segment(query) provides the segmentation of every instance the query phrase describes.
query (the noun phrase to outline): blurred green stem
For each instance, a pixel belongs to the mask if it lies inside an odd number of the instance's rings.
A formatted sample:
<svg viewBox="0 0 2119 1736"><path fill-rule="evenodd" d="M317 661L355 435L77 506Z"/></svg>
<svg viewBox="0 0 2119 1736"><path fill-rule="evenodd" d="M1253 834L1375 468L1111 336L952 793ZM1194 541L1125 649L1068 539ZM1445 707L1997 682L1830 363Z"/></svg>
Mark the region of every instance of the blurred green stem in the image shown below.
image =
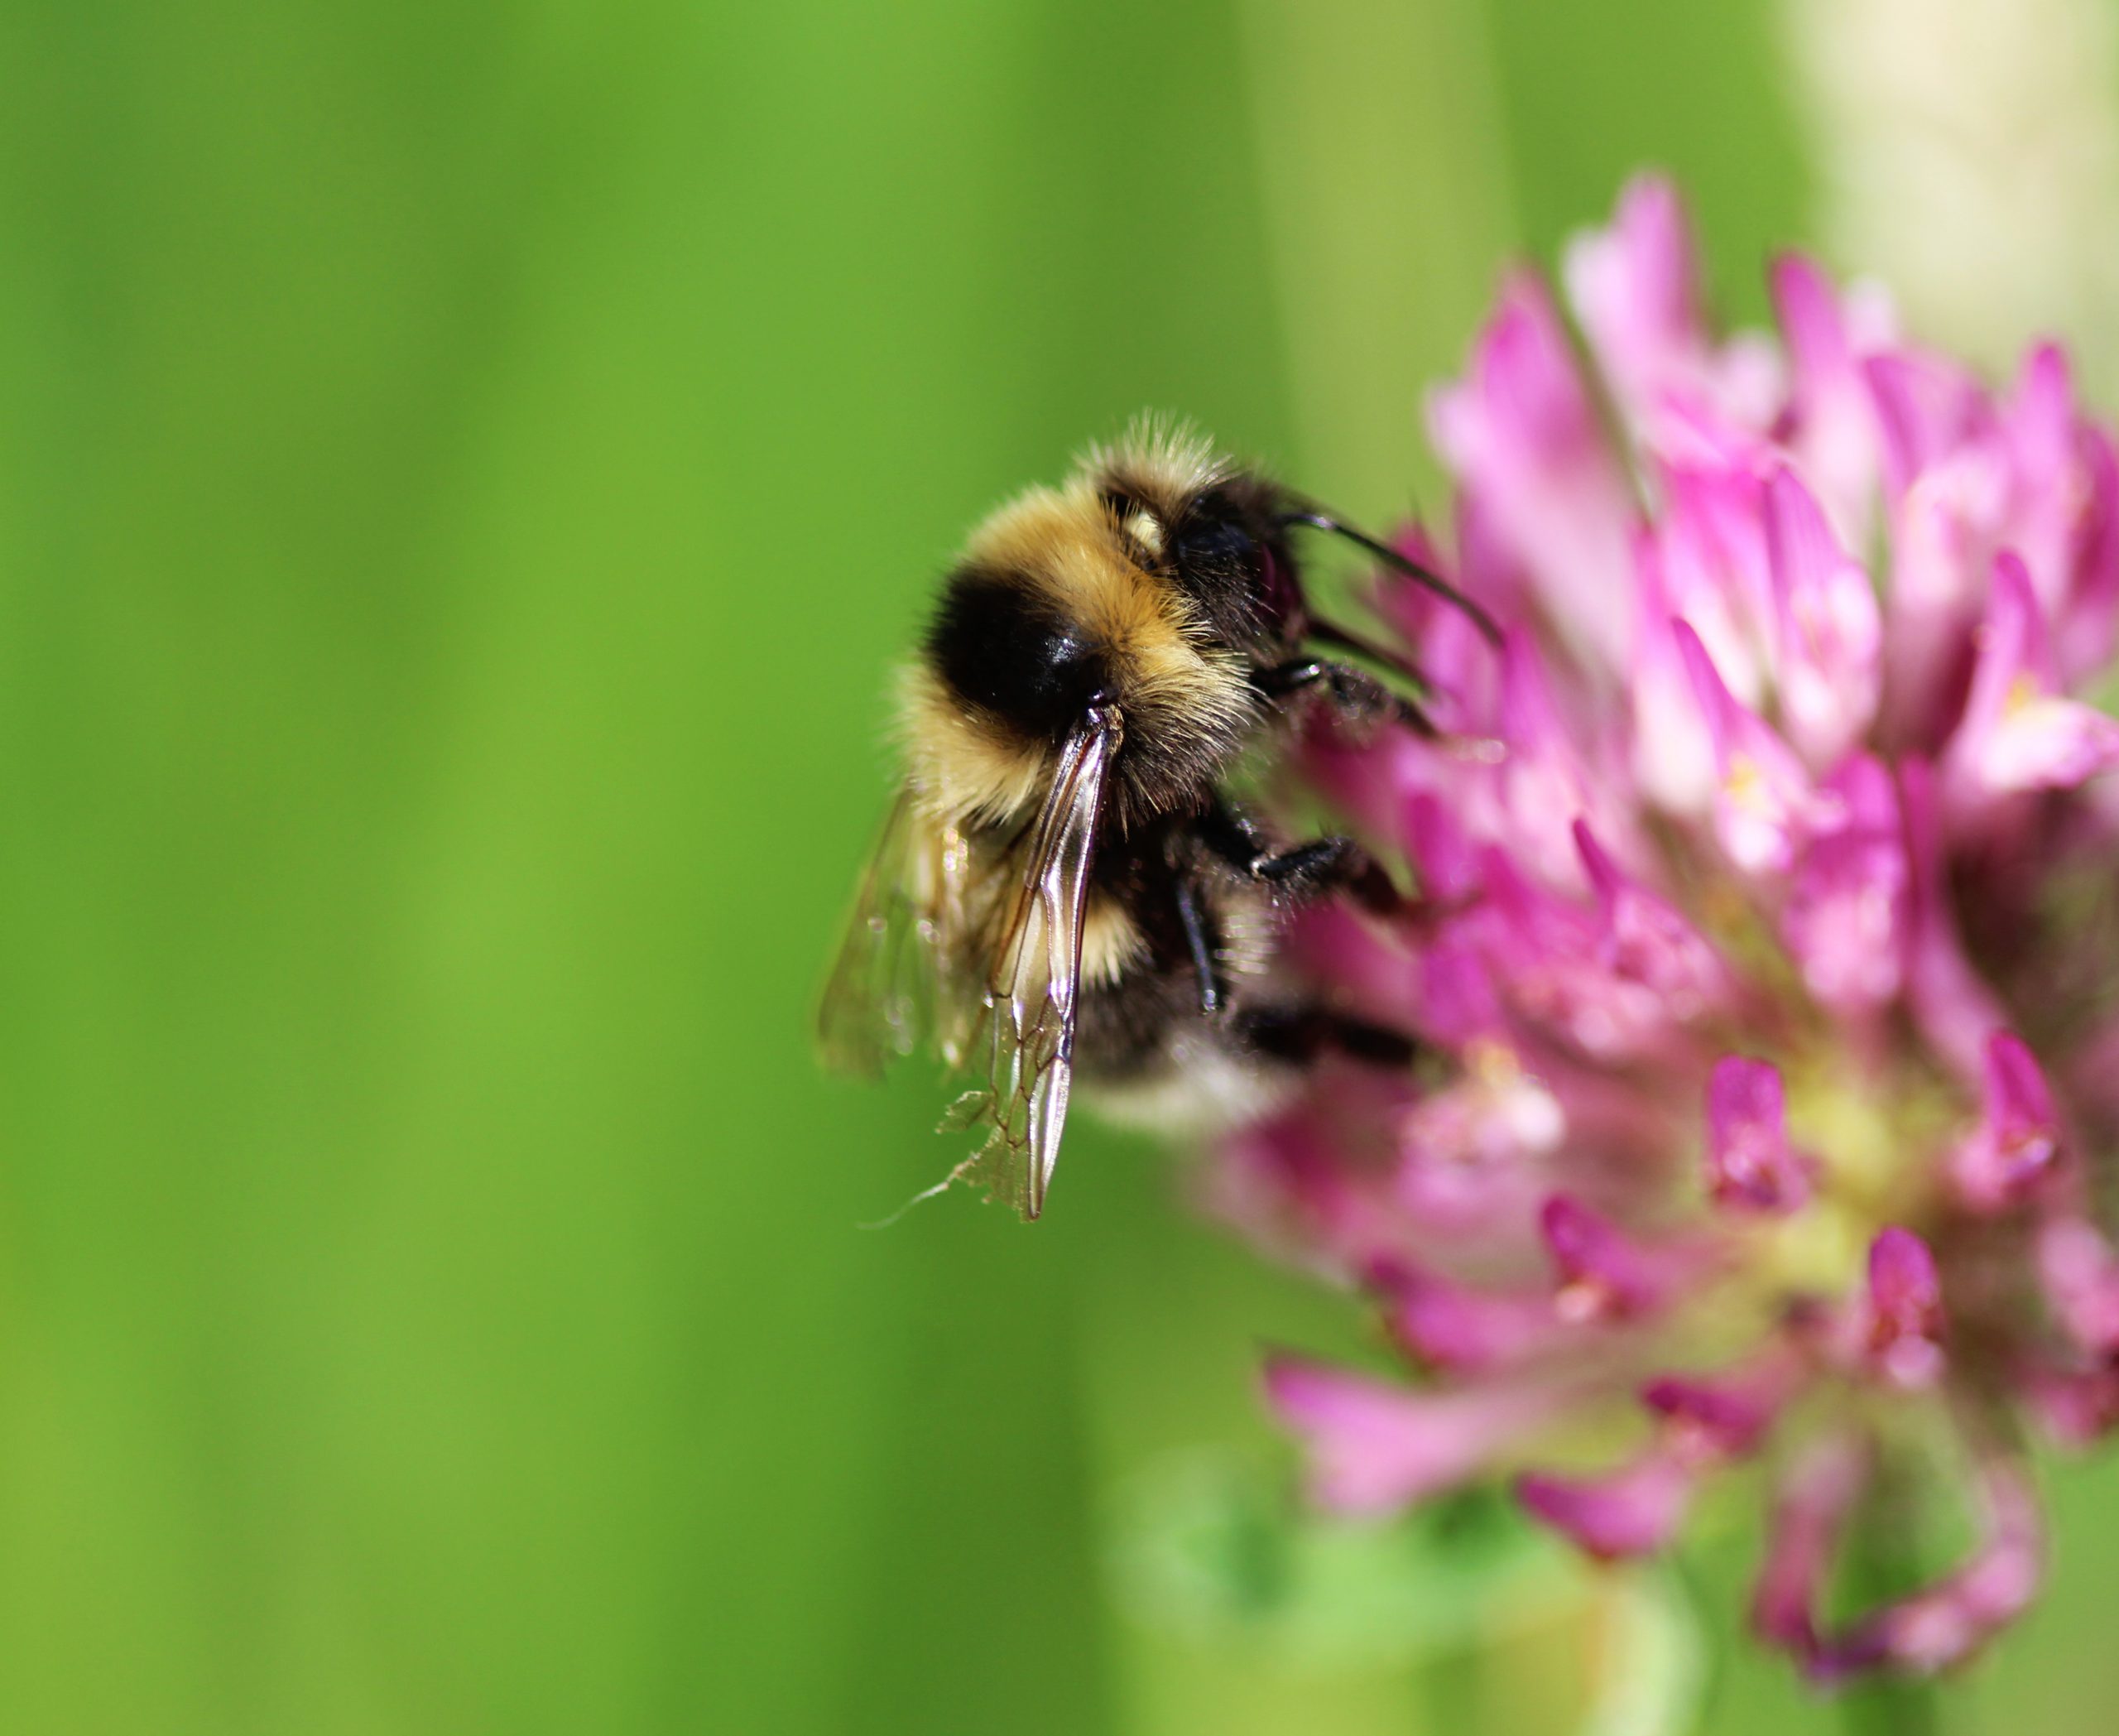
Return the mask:
<svg viewBox="0 0 2119 1736"><path fill-rule="evenodd" d="M1703 1640L1681 1585L1674 1575L1647 1571L1614 1571L1607 1578L1600 1599L1601 1661L1591 1702L1575 1736L1683 1736L1696 1725L1707 1673Z"/></svg>
<svg viewBox="0 0 2119 1736"><path fill-rule="evenodd" d="M1905 1464L1886 1460L1851 1536L1847 1572L1856 1608L1872 1610L1903 1597L1929 1578L1931 1565L1924 1557L1915 1520L1919 1496L1913 1473ZM1938 1736L1943 1727L1940 1700L1933 1681L1879 1676L1850 1688L1841 1702L1845 1728L1864 1736Z"/></svg>
<svg viewBox="0 0 2119 1736"><path fill-rule="evenodd" d="M1424 1671L1424 1708L1427 1715L1425 1728L1443 1732L1461 1732L1468 1736L1484 1729L1482 1687L1482 1664L1481 1647L1475 1642L1443 1651L1434 1658Z"/></svg>
<svg viewBox="0 0 2119 1736"><path fill-rule="evenodd" d="M1858 1736L1939 1736L1943 1728L1939 1696L1932 1681L1888 1681L1848 1691L1841 1701L1843 1720L1847 1729Z"/></svg>

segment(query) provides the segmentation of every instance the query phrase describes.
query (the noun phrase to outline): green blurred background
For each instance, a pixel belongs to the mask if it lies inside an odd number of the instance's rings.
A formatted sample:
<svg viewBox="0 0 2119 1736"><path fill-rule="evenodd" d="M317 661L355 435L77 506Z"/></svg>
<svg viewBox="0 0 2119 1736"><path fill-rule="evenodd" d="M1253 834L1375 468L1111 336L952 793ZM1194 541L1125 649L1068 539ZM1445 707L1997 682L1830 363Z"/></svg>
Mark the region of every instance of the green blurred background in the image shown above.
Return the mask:
<svg viewBox="0 0 2119 1736"><path fill-rule="evenodd" d="M1343 1342L1346 1310L1189 1222L1155 1152L1080 1128L1046 1221L1031 1231L959 1197L860 1231L946 1164L930 1077L868 1091L814 1075L805 1026L844 895L886 794L886 674L953 541L987 506L1144 405L1176 408L1354 511L1381 516L1431 490L1417 394L1459 358L1499 266L1602 215L1628 169L1653 161L1686 180L1727 307L1755 315L1765 251L1808 233L1814 180L1771 8L1756 0L1317 1L901 0L896 6L449 1L314 7L13 0L0 12L0 1729L8 1732L1391 1733L1569 1729L1616 1594L1556 1559L1531 1563L1550 1609L1467 1637L1178 1595L1140 1491L1228 1474L1271 1492L1285 1466L1252 1397L1258 1341ZM2055 1474L2062 1556L2051 1599L1946 1710L1949 1729L2072 1728L2119 1693L2102 1610L2119 1483L2093 1466ZM1706 1728L1760 1733L1840 1718L1740 1652L1701 1686ZM1687 1564L1713 1623L1733 1626L1747 1546L1738 1532Z"/></svg>

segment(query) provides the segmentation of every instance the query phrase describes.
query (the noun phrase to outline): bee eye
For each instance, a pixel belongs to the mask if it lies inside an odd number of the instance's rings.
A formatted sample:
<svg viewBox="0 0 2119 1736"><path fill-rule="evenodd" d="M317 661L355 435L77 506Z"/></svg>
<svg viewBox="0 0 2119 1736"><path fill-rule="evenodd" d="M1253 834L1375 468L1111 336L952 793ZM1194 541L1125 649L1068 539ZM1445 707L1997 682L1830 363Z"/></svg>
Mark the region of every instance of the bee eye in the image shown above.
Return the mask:
<svg viewBox="0 0 2119 1736"><path fill-rule="evenodd" d="M1175 544L1175 558L1181 572L1219 575L1255 571L1259 565L1260 551L1257 540L1241 525L1223 517L1194 516L1180 527Z"/></svg>

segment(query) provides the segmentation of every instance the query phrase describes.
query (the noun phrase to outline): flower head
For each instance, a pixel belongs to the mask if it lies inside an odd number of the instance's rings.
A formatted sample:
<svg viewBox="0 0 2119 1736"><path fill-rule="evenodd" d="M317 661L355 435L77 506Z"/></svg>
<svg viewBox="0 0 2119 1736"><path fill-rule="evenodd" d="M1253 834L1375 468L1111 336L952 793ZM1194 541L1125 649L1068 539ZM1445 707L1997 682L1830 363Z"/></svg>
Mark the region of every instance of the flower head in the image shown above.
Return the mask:
<svg viewBox="0 0 2119 1736"><path fill-rule="evenodd" d="M1443 733L1344 738L1323 722L1303 750L1316 781L1416 887L1397 918L1322 907L1298 919L1291 955L1326 993L1415 1033L1427 1056L1415 1078L1381 1083L1326 1069L1221 1154L1222 1209L1288 1253L1364 1287L1410 1367L1391 1378L1278 1358L1268 1395L1309 1453L1315 1498L1338 1509L1387 1512L1475 1479L1508 1475L1526 1512L1602 1560L1668 1545L1703 1487L1740 1462L1764 1463L1772 1495L1753 1626L1823 1680L1872 1667L1929 1671L1963 1657L2021 1610L2036 1587L2043 1545L2024 1426L2079 1445L2119 1424L2119 1254L2093 1208L2119 1127L2119 959L2084 937L2119 930L2119 725L2084 698L2119 637L2119 473L2112 437L2075 406L2060 353L2042 347L2004 392L1899 339L1876 300L1845 297L1799 258L1773 269L1780 342L1711 329L1679 200L1652 180L1627 190L1612 228L1576 243L1564 273L1593 380L1542 283L1520 273L1430 420L1456 486L1457 553L1408 541L1503 620L1497 651L1387 579L1378 607L1429 666ZM1976 1541L1923 1591L1835 1624L1823 1608L1837 1557L1894 1455L1954 1466Z"/></svg>

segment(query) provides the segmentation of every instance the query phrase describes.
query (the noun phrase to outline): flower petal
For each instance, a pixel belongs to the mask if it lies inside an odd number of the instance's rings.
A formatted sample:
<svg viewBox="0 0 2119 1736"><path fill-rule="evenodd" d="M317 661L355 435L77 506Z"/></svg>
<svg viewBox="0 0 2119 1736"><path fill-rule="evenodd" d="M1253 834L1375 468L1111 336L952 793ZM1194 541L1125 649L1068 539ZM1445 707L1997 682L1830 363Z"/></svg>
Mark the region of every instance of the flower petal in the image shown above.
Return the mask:
<svg viewBox="0 0 2119 1736"><path fill-rule="evenodd" d="M1691 625L1680 620L1673 628L1715 751L1720 781L1714 812L1717 835L1732 863L1748 873L1762 876L1783 873L1792 865L1800 844L1820 816L1820 804L1799 761L1765 723L1732 695Z"/></svg>
<svg viewBox="0 0 2119 1736"><path fill-rule="evenodd" d="M1684 1249L1653 1247L1635 1241L1611 1221L1569 1195L1555 1195L1546 1201L1540 1214L1540 1230L1561 1284L1557 1305L1563 1317L1576 1320L1624 1319L1650 1312L1661 1305L1695 1271L1697 1262Z"/></svg>
<svg viewBox="0 0 2119 1736"><path fill-rule="evenodd" d="M1665 1434L1691 1456L1728 1460L1747 1457L1761 1445L1785 1407L1813 1376L1812 1359L1785 1336L1743 1364L1708 1378L1665 1376L1651 1381L1640 1392L1642 1404L1662 1418Z"/></svg>
<svg viewBox="0 0 2119 1736"><path fill-rule="evenodd" d="M1549 1291L1491 1292L1449 1282L1397 1262L1386 1260L1371 1270L1369 1282L1388 1301L1387 1323L1394 1336L1425 1363L1457 1374L1482 1373L1521 1363L1556 1348L1570 1335L1567 1324L1558 1317Z"/></svg>
<svg viewBox="0 0 2119 1736"><path fill-rule="evenodd" d="M2060 1131L2050 1093L2035 1056L2020 1037L2007 1031L1996 1031L1988 1039L1985 1070L1986 1099L1980 1126L1955 1152L1952 1170L1960 1196L1976 1210L1992 1213L2024 1202L2057 1164L2061 1152Z"/></svg>
<svg viewBox="0 0 2119 1736"><path fill-rule="evenodd" d="M1934 776L1924 761L1908 757L1899 768L1909 865L1911 868L1907 988L1915 1018L1929 1043L1967 1080L1977 1080L1983 1070L1987 1038L2003 1022L1999 1003L1964 956L1950 902Z"/></svg>
<svg viewBox="0 0 2119 1736"><path fill-rule="evenodd" d="M1783 1086L1779 1071L1766 1062L1732 1056L1718 1061L1710 1077L1708 1094L1708 1165L1709 1192L1718 1203L1747 1211L1790 1213L1806 1204L1812 1190L1812 1166L1795 1152L1787 1137Z"/></svg>
<svg viewBox="0 0 2119 1736"><path fill-rule="evenodd" d="M1875 717L1881 683L1881 622L1875 594L1867 571L1840 546L1818 503L1790 469L1781 469L1770 477L1766 487L1766 525L1769 565L1774 587L1777 634L1776 664L1781 717L1789 737L1814 767L1833 763L1865 733Z"/></svg>
<svg viewBox="0 0 2119 1736"><path fill-rule="evenodd" d="M1673 906L1625 873L1601 844L1586 820L1578 819L1572 828L1576 847L1598 905L1605 929L1599 947L1599 961L1617 976L1651 990L1672 1022L1686 1025L1728 999L1732 989L1728 970L1716 950Z"/></svg>
<svg viewBox="0 0 2119 1736"><path fill-rule="evenodd" d="M1534 1473L1520 1477L1515 1487L1519 1503L1533 1516L1563 1532L1593 1558L1607 1561L1653 1554L1669 1542L1686 1515L1697 1487L1702 1467L1696 1462L1659 1444L1652 1446L1629 1464L1602 1476L1578 1479Z"/></svg>
<svg viewBox="0 0 2119 1736"><path fill-rule="evenodd" d="M1897 794L1881 761L1857 754L1838 768L1823 786L1842 811L1841 823L1813 835L1804 849L1781 914L1782 935L1810 993L1825 1006L1846 1017L1870 1013L1894 998L1904 982L1912 934L1911 867L1905 848Z"/></svg>
<svg viewBox="0 0 2119 1736"><path fill-rule="evenodd" d="M1960 1661L2028 1608L2044 1572L2044 1530L2028 1475L2020 1466L2000 1462L1988 1468L1982 1479L1987 1510L1982 1545L1966 1564L1932 1587L1884 1608L1818 1647L1811 1664L1813 1675L1827 1681L1880 1666L1925 1676Z"/></svg>
<svg viewBox="0 0 2119 1736"><path fill-rule="evenodd" d="M1551 1381L1425 1392L1295 1357L1269 1359L1264 1375L1267 1399L1282 1422L1302 1439L1309 1452L1312 1498L1329 1510L1351 1515L1392 1512L1461 1484L1483 1472L1497 1454L1566 1407L1573 1395Z"/></svg>
<svg viewBox="0 0 2119 1736"><path fill-rule="evenodd" d="M1630 622L1624 605L1629 586L1633 506L1625 474L1608 446L1574 359L1567 334L1542 284L1526 273L1506 283L1498 310L1478 339L1466 380L1430 397L1428 418L1436 448L1468 494L1478 498L1486 528L1521 564L1540 605L1591 660L1613 671L1625 668Z"/></svg>
<svg viewBox="0 0 2119 1736"><path fill-rule="evenodd" d="M1872 1459L1865 1443L1848 1431L1824 1435L1808 1445L1781 1480L1767 1535L1767 1552L1752 1594L1752 1626L1760 1637L1807 1661L1815 1655L1819 1642L1819 1610L1843 1532L1872 1473Z"/></svg>
<svg viewBox="0 0 2119 1736"><path fill-rule="evenodd" d="M1877 416L1861 366L1864 350L1888 334L1889 314L1872 315L1865 332L1859 307L1849 312L1816 264L1798 254L1776 259L1769 274L1772 300L1789 353L1792 382L1785 436L1847 547L1867 546L1880 466Z"/></svg>
<svg viewBox="0 0 2119 1736"><path fill-rule="evenodd" d="M1996 795L2046 788L2071 788L2119 762L2119 720L2059 694L2045 620L2024 563L2012 552L2004 551L1995 562L1992 588L1964 715L1949 748L1953 797L1960 815Z"/></svg>
<svg viewBox="0 0 2119 1736"><path fill-rule="evenodd" d="M1622 192L1609 228L1575 238L1565 248L1562 274L1572 303L1617 398L1636 422L1647 421L1664 389L1688 383L1704 365L1708 342L1701 310L1695 249L1675 187L1662 177L1639 176Z"/></svg>
<svg viewBox="0 0 2119 1736"><path fill-rule="evenodd" d="M1860 1313L1862 1356L1868 1368L1886 1384L1910 1392L1932 1386L1940 1378L1944 1365L1942 1296L1939 1270L1929 1245L1911 1232L1894 1225L1878 1233L1869 1251L1867 1286Z"/></svg>
<svg viewBox="0 0 2119 1736"><path fill-rule="evenodd" d="M2036 1250L2038 1270L2043 1289L2056 1318L2078 1349L2102 1359L2119 1354L2119 1256L2101 1232L2084 1218L2069 1215L2050 1221L2040 1230Z"/></svg>

